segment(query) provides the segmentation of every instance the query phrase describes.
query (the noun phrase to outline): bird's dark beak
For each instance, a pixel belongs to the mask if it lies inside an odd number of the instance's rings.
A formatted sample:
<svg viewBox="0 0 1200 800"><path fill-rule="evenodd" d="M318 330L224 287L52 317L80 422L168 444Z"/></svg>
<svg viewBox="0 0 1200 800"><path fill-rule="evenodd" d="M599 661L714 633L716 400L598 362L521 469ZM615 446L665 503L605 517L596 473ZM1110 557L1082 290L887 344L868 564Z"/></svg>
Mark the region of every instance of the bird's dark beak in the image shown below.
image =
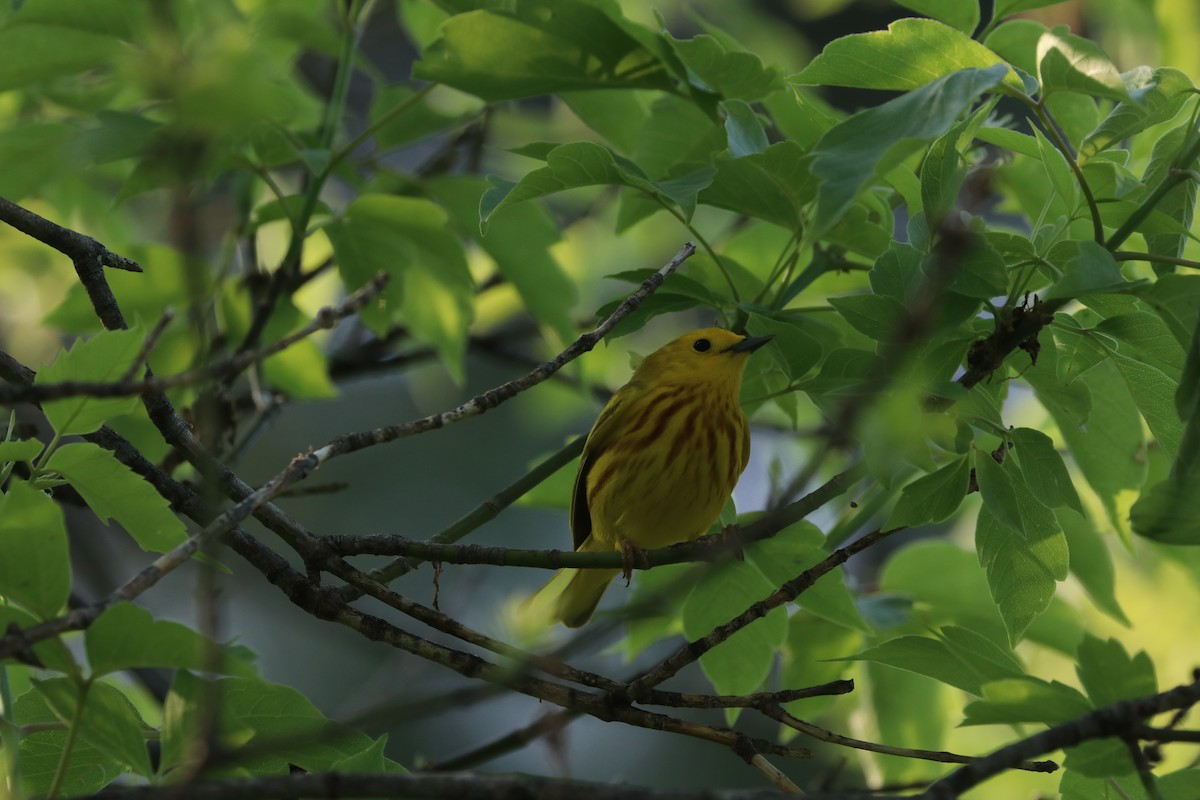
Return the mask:
<svg viewBox="0 0 1200 800"><path fill-rule="evenodd" d="M773 335L764 335L766 336L748 337L729 348L727 352L738 353L746 353L753 352L773 339Z"/></svg>

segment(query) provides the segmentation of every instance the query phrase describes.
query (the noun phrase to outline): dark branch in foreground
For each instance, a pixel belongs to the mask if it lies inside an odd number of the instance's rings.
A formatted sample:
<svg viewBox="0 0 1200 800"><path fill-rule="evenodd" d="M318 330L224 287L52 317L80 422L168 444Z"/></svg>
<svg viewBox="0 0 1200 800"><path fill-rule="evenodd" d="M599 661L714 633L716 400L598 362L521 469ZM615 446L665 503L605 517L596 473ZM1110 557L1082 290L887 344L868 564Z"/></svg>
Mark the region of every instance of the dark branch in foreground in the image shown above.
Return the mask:
<svg viewBox="0 0 1200 800"><path fill-rule="evenodd" d="M927 800L947 800L958 797L971 788L1027 759L1094 739L1126 735L1135 736L1146 718L1166 711L1187 708L1200 702L1200 673L1195 681L1158 694L1119 702L1092 712L1075 720L1060 724L1006 746L959 769L931 785L921 797Z"/></svg>
<svg viewBox="0 0 1200 800"><path fill-rule="evenodd" d="M466 773L430 775L299 773L294 775L198 782L188 785L171 784L156 786L109 788L90 796L94 800L257 800L280 797L335 798L364 797L412 797L453 800L783 800L797 795L770 790L672 790L596 783L522 775L475 775ZM810 800L898 800L892 796L863 792L809 793Z"/></svg>

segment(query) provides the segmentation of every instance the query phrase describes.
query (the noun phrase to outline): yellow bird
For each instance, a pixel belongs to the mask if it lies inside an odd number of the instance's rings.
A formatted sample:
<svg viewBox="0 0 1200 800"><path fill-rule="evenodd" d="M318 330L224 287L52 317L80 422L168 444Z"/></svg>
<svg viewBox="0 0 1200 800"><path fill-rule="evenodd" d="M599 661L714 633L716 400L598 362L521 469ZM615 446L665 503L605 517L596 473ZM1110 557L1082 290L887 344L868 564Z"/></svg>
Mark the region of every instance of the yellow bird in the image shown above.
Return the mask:
<svg viewBox="0 0 1200 800"><path fill-rule="evenodd" d="M700 537L718 517L748 461L750 446L749 426L738 401L741 382L748 356L773 337L748 337L712 327L685 334L646 357L628 382L612 396L588 434L573 490L570 517L575 550L587 552L623 552L627 580L639 550L657 548ZM524 610L574 628L586 624L611 580L622 571L614 569L563 569L525 603Z"/></svg>

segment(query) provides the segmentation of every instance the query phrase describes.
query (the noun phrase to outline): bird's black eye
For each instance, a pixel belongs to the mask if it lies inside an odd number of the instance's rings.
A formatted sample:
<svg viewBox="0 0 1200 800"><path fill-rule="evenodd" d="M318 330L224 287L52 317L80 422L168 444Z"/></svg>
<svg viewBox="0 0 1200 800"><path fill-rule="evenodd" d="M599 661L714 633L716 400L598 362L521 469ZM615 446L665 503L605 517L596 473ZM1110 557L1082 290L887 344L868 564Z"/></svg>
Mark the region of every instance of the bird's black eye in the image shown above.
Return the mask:
<svg viewBox="0 0 1200 800"><path fill-rule="evenodd" d="M708 339L702 338L696 341L693 345L694 350L698 352L707 352L711 347L711 343Z"/></svg>

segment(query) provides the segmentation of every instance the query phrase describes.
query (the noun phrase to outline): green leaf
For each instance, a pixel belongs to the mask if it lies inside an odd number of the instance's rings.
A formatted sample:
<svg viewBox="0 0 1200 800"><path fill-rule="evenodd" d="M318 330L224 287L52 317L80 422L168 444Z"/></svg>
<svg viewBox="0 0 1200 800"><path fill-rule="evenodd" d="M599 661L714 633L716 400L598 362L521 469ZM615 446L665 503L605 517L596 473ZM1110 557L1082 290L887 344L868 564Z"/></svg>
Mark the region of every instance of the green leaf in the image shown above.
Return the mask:
<svg viewBox="0 0 1200 800"><path fill-rule="evenodd" d="M889 296L874 294L862 294L829 298L828 302L854 329L877 341L890 341L896 334L907 313L905 307L897 300Z"/></svg>
<svg viewBox="0 0 1200 800"><path fill-rule="evenodd" d="M402 321L417 338L434 346L452 376L462 381L468 327L473 317L473 283L461 242L449 228L447 212L427 199L363 193L348 205L342 218L325 229L331 241L340 272L349 289L357 289L383 271L392 279L377 299L362 312L362 318L371 329L382 335L393 322Z"/></svg>
<svg viewBox="0 0 1200 800"><path fill-rule="evenodd" d="M498 9L468 11L449 18L440 28L441 37L430 45L413 68L413 78L448 85L491 102L582 89L672 89L668 74L660 58L595 5L575 0L523 0L514 12Z"/></svg>
<svg viewBox="0 0 1200 800"><path fill-rule="evenodd" d="M1038 143L1040 159L1047 176L1056 193L1064 202L1069 212L1074 212L1080 201L1080 193L1079 186L1065 156L1035 127L1034 133Z"/></svg>
<svg viewBox="0 0 1200 800"><path fill-rule="evenodd" d="M964 69L936 80L883 104L858 113L829 130L813 149L812 173L821 179L814 225L818 233L826 231L851 204L858 193L874 174L887 172L922 143L944 134L979 97L999 84L1009 72L1006 66L999 64L986 69ZM932 22L948 31L953 30Z"/></svg>
<svg viewBox="0 0 1200 800"><path fill-rule="evenodd" d="M1139 410L1146 421L1158 444L1168 456L1173 457L1178 453L1183 433L1183 427L1174 404L1178 384L1160 370L1141 361L1114 353L1112 357Z"/></svg>
<svg viewBox="0 0 1200 800"><path fill-rule="evenodd" d="M764 574L773 587L777 588L828 557L828 553L823 549L824 537L818 528L807 522L801 522L790 526L769 539L757 543L746 549L745 557ZM864 633L871 633L872 629L859 614L841 569L836 569L823 576L797 598L797 603L809 611L830 621Z"/></svg>
<svg viewBox="0 0 1200 800"><path fill-rule="evenodd" d="M138 328L118 331L104 331L86 340L76 340L68 351L60 351L54 362L39 371L35 380L35 385L46 386L65 381L113 382L119 380L131 367L143 344L144 336ZM60 400L46 401L42 406L43 411L57 434L62 435L93 433L109 419L131 412L138 402L138 397L95 398L82 395Z"/></svg>
<svg viewBox="0 0 1200 800"><path fill-rule="evenodd" d="M1045 299L1075 298L1086 294L1112 291L1128 284L1121 273L1118 265L1111 253L1102 245L1089 240L1075 242L1077 249L1076 254L1062 265L1063 277L1044 294Z"/></svg>
<svg viewBox="0 0 1200 800"><path fill-rule="evenodd" d="M0 465L9 462L18 462L33 463L44 448L44 444L36 440L14 440L6 442L0 442Z"/></svg>
<svg viewBox="0 0 1200 800"><path fill-rule="evenodd" d="M1179 110L1193 89L1192 82L1185 73L1171 67L1161 67L1152 71L1149 81L1143 83L1135 93L1135 99L1122 101L1115 105L1108 115L1084 140L1079 149L1079 163L1084 163L1095 155L1152 126L1171 119Z"/></svg>
<svg viewBox="0 0 1200 800"><path fill-rule="evenodd" d="M902 304L906 303L917 280L920 276L922 254L911 245L892 242L887 251L878 258L869 273L869 278L872 290L878 295L890 297Z"/></svg>
<svg viewBox="0 0 1200 800"><path fill-rule="evenodd" d="M199 672L211 670L241 672L246 669L245 665L233 659L210 658L210 651L222 648L181 623L164 620L154 620L150 613L127 602L120 602L108 608L85 632L86 650L93 677L130 668L160 668L191 669Z"/></svg>
<svg viewBox="0 0 1200 800"><path fill-rule="evenodd" d="M886 641L847 658L851 660L868 660L927 676L979 696L985 683L1024 675L1024 670L1011 652L1001 648L986 638L966 628L955 626L947 626L938 632L937 638L918 636L904 636Z"/></svg>
<svg viewBox="0 0 1200 800"><path fill-rule="evenodd" d="M780 672L780 687L791 689L814 686L845 678L853 665L841 657L861 646L863 635L858 631L838 625L801 610L789 619L789 630ZM833 703L834 697L825 696L794 701L785 705L790 712L803 718L810 718Z"/></svg>
<svg viewBox="0 0 1200 800"><path fill-rule="evenodd" d="M1095 330L1118 339L1131 347L1138 359L1169 375L1177 374L1184 366L1186 354L1160 315L1147 312L1137 311L1108 317L1095 326Z"/></svg>
<svg viewBox="0 0 1200 800"><path fill-rule="evenodd" d="M906 485L890 516L882 528L887 531L900 527L910 527L945 520L957 510L966 494L970 476L969 461L966 455Z"/></svg>
<svg viewBox="0 0 1200 800"><path fill-rule="evenodd" d="M1104 641L1088 633L1080 645L1077 654L1076 672L1085 691L1094 706L1100 708L1125 700L1158 693L1154 664L1144 650L1131 657L1119 641L1112 639Z"/></svg>
<svg viewBox="0 0 1200 800"><path fill-rule="evenodd" d="M725 114L725 128L728 139L730 154L736 159L747 155L764 153L768 145L768 139L761 122L749 104L740 100L726 100L719 105Z"/></svg>
<svg viewBox="0 0 1200 800"><path fill-rule="evenodd" d="M876 89L911 90L960 71L1003 67L995 82L1002 80L1016 88L1021 88L1020 80L997 55L958 30L933 20L907 18L894 21L887 30L846 36L833 41L797 75L789 78L794 84L829 85Z"/></svg>
<svg viewBox="0 0 1200 800"><path fill-rule="evenodd" d="M44 24L31 22L26 24L8 25L0 29L0 91L24 88L52 79L76 76L107 65L121 49L121 43L111 36L64 24Z"/></svg>
<svg viewBox="0 0 1200 800"><path fill-rule="evenodd" d="M817 182L807 167L803 151L795 142L785 141L770 145L762 154L753 154L738 158L720 158L715 161L717 172L710 185L700 192L699 199L701 203L772 222L789 231L798 230L803 209L816 194Z"/></svg>
<svg viewBox="0 0 1200 800"><path fill-rule="evenodd" d="M573 338L576 328L570 313L578 301L578 291L550 250L560 239L558 227L550 215L538 204L524 204L510 209L504 216L490 224L486 233L480 233L478 223L478 202L488 185L480 178L465 176L450 176L429 181L427 188L456 221L464 233L477 241L494 261L500 274L512 284L534 318L551 328L565 344Z"/></svg>
<svg viewBox="0 0 1200 800"><path fill-rule="evenodd" d="M1069 387L1059 386L1056 376L1058 354L1053 344L1044 341L1037 366L1023 375L1034 386L1039 400L1053 416L1076 463L1105 506L1113 523L1126 532L1127 514L1116 506L1116 498L1141 487L1146 478L1145 452L1140 415L1115 365L1106 359L1081 376ZM1081 414L1080 400L1074 392L1081 392L1088 400L1085 413Z"/></svg>
<svg viewBox="0 0 1200 800"><path fill-rule="evenodd" d="M787 615L782 606L745 627L700 657L700 665L716 691L721 694L743 694L759 689L770 673L776 652L787 637ZM776 588L755 565L747 562L729 562L704 573L682 604L683 632L690 641L705 636L716 627L727 622L770 594Z"/></svg>
<svg viewBox="0 0 1200 800"><path fill-rule="evenodd" d="M1091 705L1079 691L1057 681L1047 682L1028 676L1023 678L1011 678L987 683L982 688L985 699L968 704L964 710L965 718L963 725L1037 723L1052 725L1073 720L1093 710Z"/></svg>
<svg viewBox="0 0 1200 800"><path fill-rule="evenodd" d="M1102 536L1088 519L1068 509L1058 509L1056 515L1067 539L1071 574L1075 576L1098 608L1110 617L1128 626L1129 622L1115 596L1115 579L1112 558Z"/></svg>
<svg viewBox="0 0 1200 800"><path fill-rule="evenodd" d="M822 355L822 348L819 342L803 330L801 326L785 318L778 319L751 313L747 325L747 331L753 335L774 335L774 345L767 350L781 363L789 379L793 381L801 379L819 362Z"/></svg>
<svg viewBox="0 0 1200 800"><path fill-rule="evenodd" d="M985 568L991 593L1005 623L1010 643L1015 645L1035 618L1046 610L1054 595L1057 581L1064 580L1069 572L1069 556L1066 539L1051 513L1048 524L1037 515L1027 514L1028 509L1040 506L1041 511L1049 512L1025 491L1026 497L1018 496L1025 530L1021 534L1001 522L991 513L987 505L981 507L976 528L976 546L980 564Z"/></svg>
<svg viewBox="0 0 1200 800"><path fill-rule="evenodd" d="M287 773L289 763L309 772L328 771L335 763L371 748L372 739L344 725L328 720L299 692L289 687L249 677L219 678L209 684L219 701L216 723L216 741L223 747L248 749L252 754L238 759L237 766L258 773ZM167 773L185 763L188 743L194 739L204 699L210 696L206 682L186 671L177 671L164 708L161 773Z"/></svg>
<svg viewBox="0 0 1200 800"><path fill-rule="evenodd" d="M996 250L984 240L980 239L972 242L966 250L957 260L957 269L949 286L951 290L971 298L986 300L1005 294L1008 286L1008 276L1004 260Z"/></svg>
<svg viewBox="0 0 1200 800"><path fill-rule="evenodd" d="M1130 757L1125 743L1114 737L1086 741L1078 745L1065 749L1066 756L1063 761L1064 771L1074 772L1091 778L1112 778L1135 773L1136 769Z"/></svg>
<svg viewBox="0 0 1200 800"><path fill-rule="evenodd" d="M922 14L939 20L969 36L973 33L980 21L980 11L978 2L963 2L963 0L895 0L898 4Z"/></svg>
<svg viewBox="0 0 1200 800"><path fill-rule="evenodd" d="M1064 28L1044 32L1038 40L1037 51L1039 81L1046 96L1058 91L1075 92L1122 101L1131 99L1120 74L1099 46L1087 39L1067 33Z"/></svg>
<svg viewBox="0 0 1200 800"><path fill-rule="evenodd" d="M588 127L605 138L619 151L627 155L633 155L641 144L640 139L650 122L651 116L646 97L639 93L622 90L589 90L563 93L559 96ZM706 115L705 121L711 123Z"/></svg>
<svg viewBox="0 0 1200 800"><path fill-rule="evenodd" d="M454 92L444 91L437 94L436 98L414 99L417 91L409 86L398 84L382 88L373 99L370 110L370 118L377 146L382 149L390 149L419 140L436 132L449 128L467 120L483 110L484 104L472 97L465 97Z"/></svg>
<svg viewBox="0 0 1200 800"><path fill-rule="evenodd" d="M1139 535L1165 544L1180 545L1200 545L1200 470L1194 469L1187 473L1168 477L1144 491L1130 511L1130 523L1133 531Z"/></svg>
<svg viewBox="0 0 1200 800"><path fill-rule="evenodd" d="M27 797L46 797L52 785L58 785L61 792L68 796L81 796L99 791L126 771L126 766L105 752L93 746L85 739L77 737L60 784L56 780L69 733L60 727L23 734L20 740L20 778ZM14 721L21 725L61 725L59 719L36 689L31 689L18 697L14 705Z"/></svg>
<svg viewBox="0 0 1200 800"><path fill-rule="evenodd" d="M26 608L43 620L53 617L66 603L70 591L71 575L66 528L61 509L51 498L25 481L13 479L10 483L7 493L0 496L0 550L5 554L0 560L0 595Z"/></svg>
<svg viewBox="0 0 1200 800"><path fill-rule="evenodd" d="M756 101L782 87L779 68L773 66L764 67L759 57L750 52L727 49L718 39L705 33L691 39L681 40L667 35L667 40L688 71L691 82L703 90L715 93L725 98L746 101Z"/></svg>
<svg viewBox="0 0 1200 800"><path fill-rule="evenodd" d="M1005 649L1010 647L1006 628L990 592L985 572L981 569L976 555L944 541L925 541L905 546L889 559L880 578L880 589L912 598L914 618L926 626L937 626L951 622L963 625L987 637L995 644ZM1073 655L1083 634L1076 613L1057 598L1051 601L1050 609L1032 623L1026 635L1029 639L1052 648L1067 656Z"/></svg>
<svg viewBox="0 0 1200 800"><path fill-rule="evenodd" d="M1148 252L1173 257L1181 256L1193 221L1198 183L1193 180L1186 180L1171 188L1159 201L1155 207L1157 213L1161 214L1178 223L1183 230L1151 233L1145 230ZM1172 171L1195 169L1195 163L1187 164L1179 163L1182 149L1192 136L1192 125L1190 121L1186 121L1158 138L1154 145L1150 161L1143 176L1143 183L1152 189L1156 188L1171 175Z"/></svg>
<svg viewBox="0 0 1200 800"><path fill-rule="evenodd" d="M185 527L170 509L169 503L146 481L117 459L112 452L90 443L73 443L58 447L49 460L45 468L60 474L70 482L102 521L113 519L120 523L145 551L167 552L187 539Z"/></svg>
<svg viewBox="0 0 1200 800"><path fill-rule="evenodd" d="M494 215L508 207L518 203L571 189L597 185L625 185L650 190L650 180L628 161L619 165L611 150L591 142L575 142L554 147L546 156L547 165L527 174L515 184L491 176L492 187L481 197L479 213L481 229L485 231L487 225Z"/></svg>
<svg viewBox="0 0 1200 800"><path fill-rule="evenodd" d="M1001 19L1012 14L1056 4L1064 1L1062 0L995 0L994 19Z"/></svg>
<svg viewBox="0 0 1200 800"><path fill-rule="evenodd" d="M985 507L994 517L1014 531L1023 534L1025 526L1021 511L1022 511L1013 482L1005 468L997 462L992 454L982 450L976 450L975 470L980 493Z"/></svg>
<svg viewBox="0 0 1200 800"><path fill-rule="evenodd" d="M1050 438L1042 432L1029 428L1016 428L1009 434L1015 446L1014 454L1020 467L1025 484L1039 501L1053 509L1065 505L1082 514L1081 503L1065 464Z"/></svg>
<svg viewBox="0 0 1200 800"><path fill-rule="evenodd" d="M143 731L146 727L131 702L121 691L105 683L92 683L82 700L84 707L77 734L93 747L114 759L125 768L147 777L153 773ZM60 721L68 725L73 725L81 699L79 687L68 678L55 678L43 681L34 681L34 686Z"/></svg>
<svg viewBox="0 0 1200 800"><path fill-rule="evenodd" d="M921 206L927 220L941 220L953 209L966 172L963 160L958 150L958 142L962 135L961 126L956 126L947 133L938 138L931 146L923 161L920 172Z"/></svg>

